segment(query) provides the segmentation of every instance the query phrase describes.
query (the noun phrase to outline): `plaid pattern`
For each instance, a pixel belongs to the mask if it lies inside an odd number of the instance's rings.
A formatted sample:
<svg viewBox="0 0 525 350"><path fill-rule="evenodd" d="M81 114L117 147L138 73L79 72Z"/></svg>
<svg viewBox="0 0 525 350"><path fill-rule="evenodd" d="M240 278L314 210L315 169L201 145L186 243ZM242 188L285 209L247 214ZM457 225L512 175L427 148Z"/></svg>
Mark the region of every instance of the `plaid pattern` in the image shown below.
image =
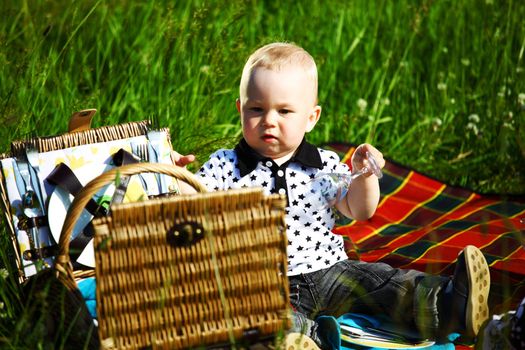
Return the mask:
<svg viewBox="0 0 525 350"><path fill-rule="evenodd" d="M525 245L524 241L525 225L525 197L506 198L502 196L481 195L463 188L453 187L387 160L380 183L381 199L375 216L366 222L359 222L341 218L334 231L347 237L345 244L349 257L369 262L376 261L384 262L396 267L419 270L435 274L452 275L457 256L463 247L469 244L477 246L484 254L490 267L491 275L491 293L489 302L492 312L499 313L516 307L525 295ZM347 144L335 143L324 147L338 153L343 161L350 165L350 157L354 150L353 146Z"/></svg>

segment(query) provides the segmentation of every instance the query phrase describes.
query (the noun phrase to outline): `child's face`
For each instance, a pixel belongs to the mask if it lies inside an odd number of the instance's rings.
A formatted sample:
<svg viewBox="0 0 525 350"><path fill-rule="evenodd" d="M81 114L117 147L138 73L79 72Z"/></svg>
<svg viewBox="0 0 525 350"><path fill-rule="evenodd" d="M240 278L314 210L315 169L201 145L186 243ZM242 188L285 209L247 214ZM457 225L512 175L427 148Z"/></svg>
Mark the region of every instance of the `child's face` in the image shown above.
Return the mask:
<svg viewBox="0 0 525 350"><path fill-rule="evenodd" d="M297 67L285 67L278 71L261 68L254 68L245 90L241 92L241 96L236 104L241 116L244 138L251 147L261 155L271 158L280 164L291 158L301 142L306 132L311 131L319 118L321 110L320 106L315 105L316 99L314 88L314 84L303 70Z"/></svg>

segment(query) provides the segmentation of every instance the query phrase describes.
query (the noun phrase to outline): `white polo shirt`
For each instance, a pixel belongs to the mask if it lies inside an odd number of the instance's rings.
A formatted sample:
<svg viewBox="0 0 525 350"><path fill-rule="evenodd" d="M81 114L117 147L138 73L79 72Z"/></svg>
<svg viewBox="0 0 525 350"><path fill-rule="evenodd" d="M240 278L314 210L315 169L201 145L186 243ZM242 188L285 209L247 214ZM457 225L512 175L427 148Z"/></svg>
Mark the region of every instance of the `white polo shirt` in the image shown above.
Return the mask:
<svg viewBox="0 0 525 350"><path fill-rule="evenodd" d="M343 243L343 237L332 233L335 222L334 208L323 208L327 202L318 189L314 190L312 180L319 171L346 173L350 171L347 165L340 162L339 157L333 152L318 148L303 140L296 153L289 161L279 166L270 158L263 157L254 151L243 138L233 150L222 149L214 153L196 174L202 182L210 191L236 189L246 187L262 187L265 194L278 193L287 195L286 219L288 244L288 276L312 272L329 267L339 261L347 259Z"/></svg>

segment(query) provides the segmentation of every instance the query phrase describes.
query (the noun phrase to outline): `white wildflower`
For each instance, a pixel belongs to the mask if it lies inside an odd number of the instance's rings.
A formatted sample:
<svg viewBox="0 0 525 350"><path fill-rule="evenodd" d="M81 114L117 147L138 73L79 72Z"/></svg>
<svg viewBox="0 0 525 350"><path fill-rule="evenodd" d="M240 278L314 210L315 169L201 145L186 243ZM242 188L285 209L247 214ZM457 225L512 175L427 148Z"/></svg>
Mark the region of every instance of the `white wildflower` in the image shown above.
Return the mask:
<svg viewBox="0 0 525 350"><path fill-rule="evenodd" d="M468 116L468 120L471 122L475 123L479 123L480 121L480 117L476 114L472 114Z"/></svg>
<svg viewBox="0 0 525 350"><path fill-rule="evenodd" d="M441 82L442 83L438 83L437 85L437 89L443 91L447 89L447 85L446 84Z"/></svg>
<svg viewBox="0 0 525 350"><path fill-rule="evenodd" d="M518 96L518 104L523 107L524 105L525 107L525 93L519 93Z"/></svg>
<svg viewBox="0 0 525 350"><path fill-rule="evenodd" d="M2 268L1 270L0 268L0 278L7 279L9 275L9 273L7 269L6 268Z"/></svg>
<svg viewBox="0 0 525 350"><path fill-rule="evenodd" d="M474 134L475 135L477 136L479 132L479 130L476 124L471 122L469 122L466 127L467 129L472 131Z"/></svg>
<svg viewBox="0 0 525 350"><path fill-rule="evenodd" d="M504 122L503 125L503 127L508 129L510 130L514 130L514 126L512 122Z"/></svg>
<svg viewBox="0 0 525 350"><path fill-rule="evenodd" d="M390 105L390 100L386 97L384 98L382 98L381 103L386 106Z"/></svg>
<svg viewBox="0 0 525 350"><path fill-rule="evenodd" d="M448 48L447 47L443 47L442 50L443 53L448 53Z"/></svg>
<svg viewBox="0 0 525 350"><path fill-rule="evenodd" d="M463 58L462 57L461 62L464 66L469 66L470 64L470 60L467 58Z"/></svg>
<svg viewBox="0 0 525 350"><path fill-rule="evenodd" d="M209 74L210 70L210 66L208 65L204 65L200 67L200 72L204 73L205 74Z"/></svg>
<svg viewBox="0 0 525 350"><path fill-rule="evenodd" d="M523 72L523 68L521 67L517 67L516 69L516 73L520 73Z"/></svg>
<svg viewBox="0 0 525 350"><path fill-rule="evenodd" d="M453 98L451 98L450 101L451 104L455 104L456 102L457 101Z"/></svg>
<svg viewBox="0 0 525 350"><path fill-rule="evenodd" d="M367 105L368 105L366 100L361 98L360 97L357 101L357 105L360 110L360 111L364 111L367 107Z"/></svg>
<svg viewBox="0 0 525 350"><path fill-rule="evenodd" d="M498 93L497 94L498 96L503 98L506 95L510 95L512 90L505 85L503 85L500 89Z"/></svg>
<svg viewBox="0 0 525 350"><path fill-rule="evenodd" d="M442 124L442 120L440 118L436 117L432 119L432 127L434 132L438 130L441 126Z"/></svg>

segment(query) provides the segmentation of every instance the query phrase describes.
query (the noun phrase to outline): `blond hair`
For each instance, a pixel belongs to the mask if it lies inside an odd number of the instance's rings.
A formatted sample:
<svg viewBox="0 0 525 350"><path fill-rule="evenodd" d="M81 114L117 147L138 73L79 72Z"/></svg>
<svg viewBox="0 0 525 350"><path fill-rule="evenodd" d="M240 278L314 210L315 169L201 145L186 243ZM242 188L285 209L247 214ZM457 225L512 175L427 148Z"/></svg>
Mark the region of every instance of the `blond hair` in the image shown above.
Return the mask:
<svg viewBox="0 0 525 350"><path fill-rule="evenodd" d="M318 86L318 81L317 68L314 60L308 52L302 48L292 43L276 42L261 47L251 54L246 63L243 69L240 85L240 93L241 97L246 88L252 73L255 68L262 68L277 71L287 67L298 67L304 69L306 76L313 82L315 99L317 100Z"/></svg>

